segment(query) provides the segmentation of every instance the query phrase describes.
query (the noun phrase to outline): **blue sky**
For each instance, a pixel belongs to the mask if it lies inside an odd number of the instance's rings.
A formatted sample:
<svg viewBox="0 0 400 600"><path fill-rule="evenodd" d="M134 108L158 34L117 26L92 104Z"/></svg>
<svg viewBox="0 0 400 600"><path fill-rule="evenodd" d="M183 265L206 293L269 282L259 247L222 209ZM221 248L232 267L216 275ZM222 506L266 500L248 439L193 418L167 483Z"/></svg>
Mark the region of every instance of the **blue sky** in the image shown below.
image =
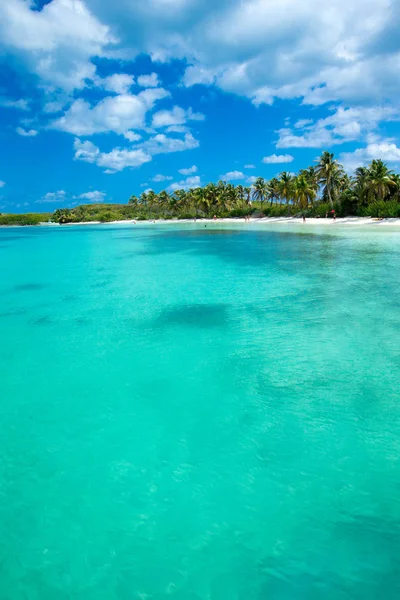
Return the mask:
<svg viewBox="0 0 400 600"><path fill-rule="evenodd" d="M332 0L328 3L311 0L121 0L113 3L107 0L1 0L0 15L0 212L51 211L57 207L97 201L126 202L129 197L149 189L192 187L222 178L249 186L257 175L269 178L284 170L295 171L312 163L323 150L332 150L349 171L373 158L381 158L400 171L400 2L393 0Z"/></svg>

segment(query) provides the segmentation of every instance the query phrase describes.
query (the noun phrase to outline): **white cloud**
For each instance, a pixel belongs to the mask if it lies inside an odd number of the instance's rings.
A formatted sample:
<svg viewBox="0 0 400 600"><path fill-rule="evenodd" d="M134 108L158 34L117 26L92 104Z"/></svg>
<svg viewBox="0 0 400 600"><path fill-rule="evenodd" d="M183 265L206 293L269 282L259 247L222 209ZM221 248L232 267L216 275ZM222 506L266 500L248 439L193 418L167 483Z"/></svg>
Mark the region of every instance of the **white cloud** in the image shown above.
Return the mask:
<svg viewBox="0 0 400 600"><path fill-rule="evenodd" d="M74 140L75 159L94 164L113 173L129 167L138 167L147 162L151 161L151 156L142 150L141 148L132 150L121 148L115 148L110 152L101 152L99 148L89 141L82 141L77 138Z"/></svg>
<svg viewBox="0 0 400 600"><path fill-rule="evenodd" d="M153 73L146 75L142 75L137 78L138 85L139 85L146 88L152 87L156 87L159 85L159 81L158 76L157 74L153 72Z"/></svg>
<svg viewBox="0 0 400 600"><path fill-rule="evenodd" d="M192 176L188 177L185 179L175 183L171 184L167 189L170 191L174 191L178 189L186 189L200 187L201 183L200 177L196 175L197 176Z"/></svg>
<svg viewBox="0 0 400 600"><path fill-rule="evenodd" d="M293 161L294 157L293 156L288 154L280 155L272 154L272 155L264 157L262 161L263 163L268 164L272 164L289 163Z"/></svg>
<svg viewBox="0 0 400 600"><path fill-rule="evenodd" d="M187 111L179 106L175 106L170 110L162 110L157 112L153 115L152 126L156 128L168 126L179 126L183 125L188 121L192 120L199 121L204 120L204 115L200 113L194 113L190 107Z"/></svg>
<svg viewBox="0 0 400 600"><path fill-rule="evenodd" d="M302 2L296 0L231 0L200 14L191 30L185 27L186 37L182 36L178 45L177 35L171 35L168 41L173 47L172 51L194 56L183 80L185 85L200 83L210 85L214 82L224 90L247 96L257 104L264 102L271 103L276 99L304 98L306 102L313 104L334 100L370 99L376 96L395 99L400 87L395 74L399 69L400 55L395 41L400 19L397 0L383 0L377 3L372 0L349 0L344 5L342 0L333 0L324 6L317 0Z"/></svg>
<svg viewBox="0 0 400 600"><path fill-rule="evenodd" d="M310 119L300 119L294 124L294 128L299 129L301 129L308 125L312 124L314 120Z"/></svg>
<svg viewBox="0 0 400 600"><path fill-rule="evenodd" d="M66 113L51 124L52 128L68 132L77 135L90 135L98 133L112 132L125 135L132 136L132 133L127 133L133 128L140 128L144 126L147 112L153 108L155 102L160 99L169 96L169 92L161 88L145 90L137 95L123 94L116 96L108 96L92 107L88 102L82 99L76 99Z"/></svg>
<svg viewBox="0 0 400 600"><path fill-rule="evenodd" d="M43 204L52 203L62 203L65 201L66 197L66 193L64 190L60 190L56 192L49 192L45 194L42 198L37 201L37 203L45 203Z"/></svg>
<svg viewBox="0 0 400 600"><path fill-rule="evenodd" d="M83 193L79 195L73 196L74 199L80 200L84 200L91 203L103 203L106 197L106 193L102 191L94 190L95 191L91 191Z"/></svg>
<svg viewBox="0 0 400 600"><path fill-rule="evenodd" d="M184 75L183 80L184 85L188 87L197 84L210 85L216 83L217 80L218 70L213 70L213 69L198 65L192 66L187 67Z"/></svg>
<svg viewBox="0 0 400 600"><path fill-rule="evenodd" d="M128 94L131 87L134 83L134 78L132 75L121 73L115 73L105 78L96 80L97 85L105 89L106 90L114 92L118 94Z"/></svg>
<svg viewBox="0 0 400 600"><path fill-rule="evenodd" d="M359 139L376 129L381 121L391 121L400 119L400 112L392 107L359 107L349 108L339 107L329 116L311 124L307 123L299 125L296 132L286 127L278 130L279 137L276 146L280 148L302 147L321 148Z"/></svg>
<svg viewBox="0 0 400 600"><path fill-rule="evenodd" d="M249 183L251 186L257 179L258 178L254 176L250 176L246 179L246 183Z"/></svg>
<svg viewBox="0 0 400 600"><path fill-rule="evenodd" d="M178 171L181 174L185 176L187 176L196 173L198 169L197 166L193 165L192 167L187 168L183 168Z"/></svg>
<svg viewBox="0 0 400 600"><path fill-rule="evenodd" d="M0 188L3 188L6 184L7 183L1 180L0 181Z"/></svg>
<svg viewBox="0 0 400 600"><path fill-rule="evenodd" d="M19 126L16 128L16 132L20 135L26 137L35 137L38 133L38 131L33 129L31 129L27 130Z"/></svg>
<svg viewBox="0 0 400 600"><path fill-rule="evenodd" d="M47 84L70 91L84 86L86 78L93 78L96 69L89 59L95 56L104 56L108 46L116 41L108 27L104 25L90 12L82 0L56 0L44 5L40 11L32 9L32 2L23 0L8 0L0 3L0 45L7 51L12 51L22 58L26 65Z"/></svg>
<svg viewBox="0 0 400 600"><path fill-rule="evenodd" d="M140 140L142 136L132 131L126 131L128 132L124 133L124 137L130 141L133 142Z"/></svg>
<svg viewBox="0 0 400 600"><path fill-rule="evenodd" d="M151 138L142 144L141 147L147 152L152 155L156 154L176 152L192 149L199 147L199 143L197 139L195 139L191 133L186 133L183 138L169 137L164 134L159 134Z"/></svg>
<svg viewBox="0 0 400 600"><path fill-rule="evenodd" d="M255 165L251 164L248 164L244 165L244 168L247 169L254 169L255 167Z"/></svg>
<svg viewBox="0 0 400 600"><path fill-rule="evenodd" d="M29 102L25 99L12 100L10 99L4 98L0 98L0 106L7 108L12 108L18 110L25 111L29 111L30 109Z"/></svg>
<svg viewBox="0 0 400 600"><path fill-rule="evenodd" d="M57 113L62 111L66 102L64 99L64 101L58 100L53 100L45 103L43 107L43 112L48 114L52 114Z"/></svg>
<svg viewBox="0 0 400 600"><path fill-rule="evenodd" d="M220 176L220 179L223 180L227 181L232 180L237 180L245 178L245 175L240 171L235 170L235 171L228 172L223 175Z"/></svg>
<svg viewBox="0 0 400 600"><path fill-rule="evenodd" d="M305 103L318 105L327 101L370 102L372 98L397 102L400 86L399 78L400 55L396 37L400 22L400 13L398 0L347 0L333 0L323 5L317 0L233 0L214 3L197 0L161 0L106 2L98 0L54 0L39 10L31 10L31 2L27 0L8 0L0 3L0 37L2 46L22 56L28 66L45 81L62 88L83 88L87 78L96 81L96 69L90 58L107 56L133 60L139 53L149 53L154 60L184 59L188 65L183 78L184 85L217 85L224 90L246 96L257 104L264 102L271 103L276 99L304 99ZM157 74L153 73L138 77L138 84L147 87L158 84Z"/></svg>
<svg viewBox="0 0 400 600"><path fill-rule="evenodd" d="M173 177L171 176L167 176L160 174L156 174L152 179L153 182L158 182L169 181L173 180Z"/></svg>
<svg viewBox="0 0 400 600"><path fill-rule="evenodd" d="M339 161L343 163L347 171L354 171L359 166L365 165L369 163L374 159L380 159L386 162L393 163L400 163L400 149L392 140L381 140L367 144L367 146L363 148L359 148L352 152L345 152L340 154Z"/></svg>

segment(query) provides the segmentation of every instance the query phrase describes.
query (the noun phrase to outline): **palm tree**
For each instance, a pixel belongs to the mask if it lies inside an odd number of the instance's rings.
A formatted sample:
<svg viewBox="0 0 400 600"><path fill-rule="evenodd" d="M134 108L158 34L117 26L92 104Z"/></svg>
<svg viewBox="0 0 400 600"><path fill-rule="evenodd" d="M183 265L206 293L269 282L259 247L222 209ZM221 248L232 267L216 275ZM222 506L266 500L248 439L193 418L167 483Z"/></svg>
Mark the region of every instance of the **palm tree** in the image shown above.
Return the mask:
<svg viewBox="0 0 400 600"><path fill-rule="evenodd" d="M300 175L294 179L294 197L299 207L303 209L307 209L310 203L312 206L315 196L316 198L316 192L313 185L308 180L305 175Z"/></svg>
<svg viewBox="0 0 400 600"><path fill-rule="evenodd" d="M287 172L282 172L279 177L278 182L278 186L279 198L287 204L293 199L293 177L291 173Z"/></svg>
<svg viewBox="0 0 400 600"><path fill-rule="evenodd" d="M400 201L400 175L398 174L392 174L391 176L392 182L393 180L393 185L391 189L391 193L392 197L398 201Z"/></svg>
<svg viewBox="0 0 400 600"><path fill-rule="evenodd" d="M158 206L158 207L162 209L166 209L169 205L170 201L170 197L167 191L165 190L164 190L159 193L157 198Z"/></svg>
<svg viewBox="0 0 400 600"><path fill-rule="evenodd" d="M246 187L244 188L245 198L246 203L249 207L251 204L251 187Z"/></svg>
<svg viewBox="0 0 400 600"><path fill-rule="evenodd" d="M339 186L340 177L342 177L344 172L343 168L334 157L333 153L325 151L317 161L316 173L318 178L318 181L324 185L323 193L328 199L333 209L333 200L336 199Z"/></svg>
<svg viewBox="0 0 400 600"><path fill-rule="evenodd" d="M253 199L263 204L263 203L266 198L268 193L268 189L267 185L265 181L262 177L258 177L254 183L253 186L253 190L252 195Z"/></svg>
<svg viewBox="0 0 400 600"><path fill-rule="evenodd" d="M148 196L147 192L142 192L142 193L139 198L140 204L145 207L147 206L148 200Z"/></svg>
<svg viewBox="0 0 400 600"><path fill-rule="evenodd" d="M368 195L370 199L376 198L379 200L383 200L390 194L391 188L395 186L394 182L392 178L393 173L382 160L378 159L379 160L373 160L369 168L369 172L367 178L367 183Z"/></svg>
<svg viewBox="0 0 400 600"><path fill-rule="evenodd" d="M267 197L270 201L270 205L272 206L273 202L278 200L279 196L279 181L276 177L269 180L269 181L267 185Z"/></svg>
<svg viewBox="0 0 400 600"><path fill-rule="evenodd" d="M128 203L128 204L136 206L138 205L138 200L137 196L133 195L129 198Z"/></svg>

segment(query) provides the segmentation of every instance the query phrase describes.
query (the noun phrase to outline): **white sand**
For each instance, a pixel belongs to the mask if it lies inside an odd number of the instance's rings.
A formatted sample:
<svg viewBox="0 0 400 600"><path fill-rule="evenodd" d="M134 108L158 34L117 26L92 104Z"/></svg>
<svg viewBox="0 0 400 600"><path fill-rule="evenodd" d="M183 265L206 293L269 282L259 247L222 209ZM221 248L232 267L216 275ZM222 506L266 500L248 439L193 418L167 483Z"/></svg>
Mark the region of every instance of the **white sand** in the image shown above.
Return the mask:
<svg viewBox="0 0 400 600"><path fill-rule="evenodd" d="M364 226L371 225L383 227L388 225L400 228L400 218L378 219L367 217L352 217L338 218L334 220L331 218L307 218L305 224L301 218L287 217L264 217L262 218L252 218L247 222L244 218L206 219L197 219L196 223L242 223L250 226L253 224L271 225L284 224L308 225L316 225L326 227L334 227L339 225L352 226ZM173 224L178 225L187 223L194 224L194 219L168 220L164 220L160 219L155 221L151 220L141 221L128 220L114 221L103 223L98 221L71 223L64 224L63 226L88 225L102 224L107 225L111 224L116 225L152 225L163 224L161 225Z"/></svg>

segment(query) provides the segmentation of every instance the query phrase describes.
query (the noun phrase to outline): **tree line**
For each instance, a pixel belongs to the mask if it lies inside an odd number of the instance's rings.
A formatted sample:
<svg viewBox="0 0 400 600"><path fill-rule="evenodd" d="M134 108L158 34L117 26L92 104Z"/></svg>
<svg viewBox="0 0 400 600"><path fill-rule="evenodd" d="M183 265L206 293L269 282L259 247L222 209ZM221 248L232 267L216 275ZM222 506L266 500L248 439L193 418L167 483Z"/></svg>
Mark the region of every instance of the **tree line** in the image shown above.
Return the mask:
<svg viewBox="0 0 400 600"><path fill-rule="evenodd" d="M374 159L370 165L357 168L353 176L349 176L331 152L324 152L318 160L316 165L300 170L296 175L286 171L268 181L259 176L251 186L247 187L222 181L187 190L178 189L171 193L164 190L157 194L151 190L130 198L128 203L137 210L138 214L161 215L172 215L189 217L204 216L243 216L254 213L270 216L300 215L311 216L324 216L334 211L339 216L354 215L384 217L400 217L400 175L393 173L381 159Z"/></svg>
<svg viewBox="0 0 400 600"><path fill-rule="evenodd" d="M221 181L190 189L178 189L171 192L164 190L158 193L148 189L139 196L134 195L130 197L127 204L92 204L58 209L51 215L42 215L54 222L65 223L98 221L105 222L128 219L145 220L213 217L274 216L308 216L325 217L334 213L338 216L400 217L400 175L395 173L380 159L375 159L367 166L359 166L350 177L331 152L323 152L315 164L295 174L285 171L269 180L258 177L251 186L235 185L229 182ZM41 215L31 214L25 215L0 215L0 224L38 224Z"/></svg>

